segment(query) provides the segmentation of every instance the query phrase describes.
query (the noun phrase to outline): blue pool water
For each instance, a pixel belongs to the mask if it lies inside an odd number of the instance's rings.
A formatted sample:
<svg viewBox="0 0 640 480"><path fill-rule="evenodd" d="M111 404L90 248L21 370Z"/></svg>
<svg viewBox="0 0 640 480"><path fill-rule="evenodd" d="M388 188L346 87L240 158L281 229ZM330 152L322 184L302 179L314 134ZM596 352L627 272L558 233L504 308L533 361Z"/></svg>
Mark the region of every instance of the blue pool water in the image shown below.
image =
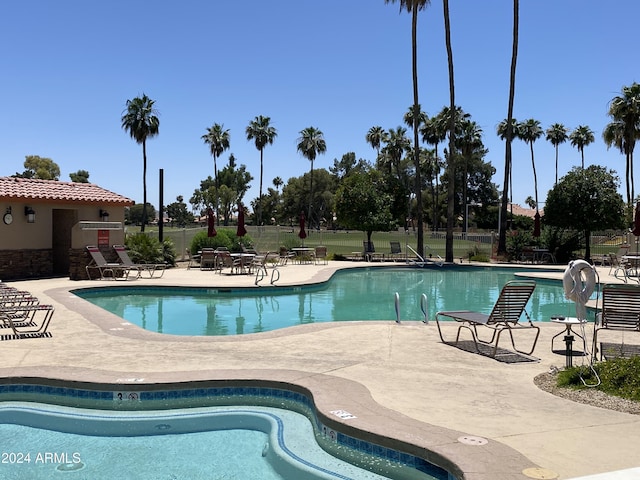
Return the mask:
<svg viewBox="0 0 640 480"><path fill-rule="evenodd" d="M336 273L330 281L319 286L291 287L264 287L241 289L118 287L84 289L74 290L75 294L145 329L160 333L183 335L230 335L263 332L301 324L337 321L380 320L396 320L394 298L397 291L400 299L400 316L402 321L420 320L424 317L420 308L421 294L427 294L428 318L433 319L437 311L466 309L489 313L505 283L516 278L514 269L465 267L447 268L380 268L354 269ZM561 281L537 280L537 286L527 308L534 321L547 321L554 315L575 316L575 304L565 299Z"/></svg>
<svg viewBox="0 0 640 480"><path fill-rule="evenodd" d="M16 402L0 406L0 443L3 447L0 460L0 477L6 479L48 480L52 478L77 478L97 480L122 478L137 479L190 479L297 480L302 478L310 480L350 479L377 480L389 478L357 467L328 454L316 443L311 423L304 415L285 410L265 407L212 407L166 411L124 412L93 410ZM423 480L436 478L413 471Z"/></svg>

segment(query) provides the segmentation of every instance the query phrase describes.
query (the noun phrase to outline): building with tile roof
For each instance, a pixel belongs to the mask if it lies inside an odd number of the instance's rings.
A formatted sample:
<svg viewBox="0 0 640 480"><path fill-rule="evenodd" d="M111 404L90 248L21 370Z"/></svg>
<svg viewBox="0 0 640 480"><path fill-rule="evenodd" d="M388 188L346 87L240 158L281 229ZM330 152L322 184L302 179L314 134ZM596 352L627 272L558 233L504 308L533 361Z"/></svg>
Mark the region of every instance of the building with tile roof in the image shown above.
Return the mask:
<svg viewBox="0 0 640 480"><path fill-rule="evenodd" d="M92 244L106 246L124 242L124 208L134 204L133 200L105 189L95 184L9 177L0 177L0 252L0 280L68 275L74 279L74 257L85 255L85 247Z"/></svg>

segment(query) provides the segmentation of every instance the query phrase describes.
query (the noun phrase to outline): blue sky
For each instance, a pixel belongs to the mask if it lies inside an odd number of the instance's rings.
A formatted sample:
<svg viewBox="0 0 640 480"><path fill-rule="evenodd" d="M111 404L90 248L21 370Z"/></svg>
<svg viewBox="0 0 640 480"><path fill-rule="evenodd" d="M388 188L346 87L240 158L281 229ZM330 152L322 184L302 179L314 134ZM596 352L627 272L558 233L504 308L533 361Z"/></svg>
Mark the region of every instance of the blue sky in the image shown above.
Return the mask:
<svg viewBox="0 0 640 480"><path fill-rule="evenodd" d="M258 196L259 152L246 139L245 128L256 115L268 115L279 136L264 151L264 192L277 175L286 180L307 173L311 164L295 150L300 130L313 125L323 131L328 151L316 159L314 168L328 168L347 151L373 162L376 153L365 141L366 130L375 125L395 129L412 102L410 15L381 0L278 0L149 2L113 0L104 3L79 0L11 0L0 2L0 176L22 172L26 154L52 158L61 168L61 181L80 169L89 170L91 182L142 202L142 149L121 129L120 120L127 100L144 93L155 100L161 119L159 136L148 141L148 200L158 207L158 169L164 168L166 205L182 194L187 202L202 180L213 173L213 159L200 137L216 122L230 130L231 148L220 157L218 167L226 165L230 153L255 176L245 201ZM608 103L624 86L640 80L637 29L640 5L636 0L597 1L593 0L521 0L519 49L514 116L519 120L535 117L545 128L558 121L570 129L586 124L595 132L596 142L585 149L585 165L603 164L624 176L624 157L614 149L608 151L600 136L607 122ZM482 127L489 160L497 169L493 182L502 186L505 144L495 134L496 125L506 117L512 30L512 0L450 0L457 103ZM432 116L448 103L448 82L441 1L435 0L419 17L419 93L422 109ZM514 203L534 195L530 154L527 144L514 142ZM541 203L555 180L554 148L542 138L534 146ZM560 147L560 176L581 162L578 151L567 143Z"/></svg>

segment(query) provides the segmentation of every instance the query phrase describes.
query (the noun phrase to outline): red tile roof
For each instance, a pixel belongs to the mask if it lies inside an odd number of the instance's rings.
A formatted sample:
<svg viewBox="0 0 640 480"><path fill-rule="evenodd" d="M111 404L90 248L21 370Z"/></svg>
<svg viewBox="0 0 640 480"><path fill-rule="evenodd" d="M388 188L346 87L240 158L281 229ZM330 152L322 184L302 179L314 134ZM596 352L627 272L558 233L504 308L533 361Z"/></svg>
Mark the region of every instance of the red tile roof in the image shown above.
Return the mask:
<svg viewBox="0 0 640 480"><path fill-rule="evenodd" d="M100 187L96 184L86 183L64 182L49 180L30 179L10 177L0 177L0 200L36 200L45 203L89 203L112 204L126 206L135 204L133 200Z"/></svg>
<svg viewBox="0 0 640 480"><path fill-rule="evenodd" d="M514 215L519 215L534 218L536 211L535 209L522 207L521 205L517 204L508 204L507 210L510 212L512 211ZM539 212L542 217L544 214L544 210L540 208Z"/></svg>

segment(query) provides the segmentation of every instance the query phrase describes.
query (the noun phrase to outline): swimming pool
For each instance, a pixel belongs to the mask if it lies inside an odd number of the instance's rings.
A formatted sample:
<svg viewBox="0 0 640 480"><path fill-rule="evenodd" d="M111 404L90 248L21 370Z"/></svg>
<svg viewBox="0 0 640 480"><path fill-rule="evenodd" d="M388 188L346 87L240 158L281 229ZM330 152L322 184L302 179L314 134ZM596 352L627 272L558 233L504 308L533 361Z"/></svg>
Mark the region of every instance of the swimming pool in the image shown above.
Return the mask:
<svg viewBox="0 0 640 480"><path fill-rule="evenodd" d="M0 385L0 443L3 447L0 467L3 479L47 479L55 477L103 479L119 478L190 479L210 478L213 471L216 479L295 480L302 478L312 480L347 479L378 480L389 478L404 480L446 480L451 477L446 471L412 455L347 435L321 422L309 398L303 394L279 388L255 387L214 387L132 391L112 391L28 384ZM19 398L26 400L55 401L68 406L14 401ZM211 406L178 408L172 406L204 403ZM275 409L265 404L279 405Z"/></svg>
<svg viewBox="0 0 640 480"><path fill-rule="evenodd" d="M401 321L424 319L420 307L420 296L426 293L429 319L433 319L437 311L469 309L488 313L495 302L503 285L524 270L457 266L453 268L363 268L337 272L329 281L320 285L294 287L222 288L110 287L73 290L76 295L145 329L160 333L180 335L236 335L269 331L307 323L339 321L377 320L396 320L394 293L399 292ZM537 286L527 309L533 320L544 321L555 315L575 316L575 305L564 297L561 281L537 280Z"/></svg>

